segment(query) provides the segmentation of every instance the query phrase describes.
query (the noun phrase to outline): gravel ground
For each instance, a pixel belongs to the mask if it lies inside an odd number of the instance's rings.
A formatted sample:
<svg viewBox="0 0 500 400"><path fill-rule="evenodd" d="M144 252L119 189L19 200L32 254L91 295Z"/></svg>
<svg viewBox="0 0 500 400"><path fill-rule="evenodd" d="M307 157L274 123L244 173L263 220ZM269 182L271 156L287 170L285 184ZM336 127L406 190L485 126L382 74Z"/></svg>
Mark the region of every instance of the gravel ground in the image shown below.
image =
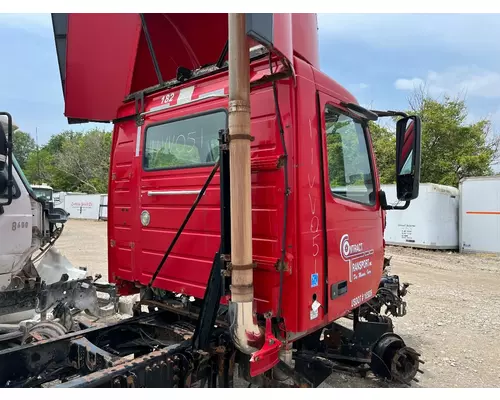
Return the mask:
<svg viewBox="0 0 500 400"><path fill-rule="evenodd" d="M422 354L424 374L419 376L420 382L413 386L422 387L500 387L500 256L488 255L466 255L448 252L389 247L386 252L392 257L391 266L392 273L397 273L402 281L411 283L407 297L408 313L405 317L394 320L395 330L407 343ZM57 248L76 266L86 266L91 274L101 273L107 279L106 223L99 222L70 220L57 244ZM321 386L328 387L379 387L385 384L376 381L335 374Z"/></svg>

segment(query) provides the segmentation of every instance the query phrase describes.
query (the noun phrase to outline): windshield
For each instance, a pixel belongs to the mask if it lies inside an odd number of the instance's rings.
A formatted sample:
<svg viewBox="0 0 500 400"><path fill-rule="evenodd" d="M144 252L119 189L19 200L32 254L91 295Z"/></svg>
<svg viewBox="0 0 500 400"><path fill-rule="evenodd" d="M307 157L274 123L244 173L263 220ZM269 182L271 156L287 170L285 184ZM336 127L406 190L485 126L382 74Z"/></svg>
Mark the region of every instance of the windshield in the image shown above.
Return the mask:
<svg viewBox="0 0 500 400"><path fill-rule="evenodd" d="M53 192L52 189L44 188L34 188L33 190L37 198L41 198L46 201L51 201Z"/></svg>

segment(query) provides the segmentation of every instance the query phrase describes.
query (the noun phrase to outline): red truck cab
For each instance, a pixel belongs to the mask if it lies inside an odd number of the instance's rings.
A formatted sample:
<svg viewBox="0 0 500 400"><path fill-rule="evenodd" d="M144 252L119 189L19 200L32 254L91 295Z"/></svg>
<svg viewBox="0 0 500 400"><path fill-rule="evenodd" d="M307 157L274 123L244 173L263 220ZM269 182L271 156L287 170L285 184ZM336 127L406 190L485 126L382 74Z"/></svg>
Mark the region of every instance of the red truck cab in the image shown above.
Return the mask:
<svg viewBox="0 0 500 400"><path fill-rule="evenodd" d="M382 194L368 124L377 114L362 108L347 90L319 70L316 15L309 14L249 14L251 100L251 184L255 312L260 315L281 312L287 339L293 341L349 313L375 296L381 279L384 263L384 210L389 209ZM146 14L148 30L144 29L137 14L70 14L66 40L58 50L66 102L66 116L75 120L114 121L109 188L108 252L110 281L117 283L123 294L137 291L147 286L219 157L219 139L228 127L228 75L226 58L216 59L227 38L227 14L212 14L204 20L197 14ZM159 298L172 293L203 299L214 257L221 245L221 208L220 177L217 173L155 279L152 290ZM406 154L413 154L408 172L397 174L402 200L408 201L418 196L419 128L408 144L414 151L405 147ZM401 152L408 117L398 123L398 158ZM88 63L89 53L102 57L99 65ZM188 24L188 18L196 18L197 24ZM88 64L89 69L68 66ZM86 29L92 19L93 31Z"/></svg>

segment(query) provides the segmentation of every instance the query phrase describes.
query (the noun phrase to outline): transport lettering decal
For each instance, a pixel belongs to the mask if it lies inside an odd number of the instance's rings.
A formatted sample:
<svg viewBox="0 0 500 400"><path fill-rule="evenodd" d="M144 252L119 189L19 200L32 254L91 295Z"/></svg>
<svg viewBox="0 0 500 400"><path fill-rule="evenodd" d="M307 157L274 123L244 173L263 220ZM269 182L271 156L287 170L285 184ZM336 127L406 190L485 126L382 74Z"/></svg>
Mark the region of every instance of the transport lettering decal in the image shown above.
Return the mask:
<svg viewBox="0 0 500 400"><path fill-rule="evenodd" d="M365 249L363 242L352 244L349 243L349 234L344 234L341 239L340 244L340 254L343 260L349 263L349 283L371 274L372 260L371 262L370 256L374 254L374 249Z"/></svg>

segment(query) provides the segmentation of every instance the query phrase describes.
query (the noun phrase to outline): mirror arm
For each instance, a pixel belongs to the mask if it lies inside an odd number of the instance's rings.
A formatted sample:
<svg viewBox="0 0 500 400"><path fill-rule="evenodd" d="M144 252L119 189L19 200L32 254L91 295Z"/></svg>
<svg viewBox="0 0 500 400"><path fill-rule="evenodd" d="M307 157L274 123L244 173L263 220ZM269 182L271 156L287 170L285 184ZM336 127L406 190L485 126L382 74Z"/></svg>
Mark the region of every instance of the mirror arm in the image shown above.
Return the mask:
<svg viewBox="0 0 500 400"><path fill-rule="evenodd" d="M392 110L384 111L374 110L370 110L371 112L376 114L379 117L389 117L400 116L404 118L407 118L409 115L404 112L400 111L390 111Z"/></svg>
<svg viewBox="0 0 500 400"><path fill-rule="evenodd" d="M410 203L410 201L406 201L404 205L402 206L394 206L388 205L385 192L382 190L379 191L379 196L381 207L384 210L405 210L409 207Z"/></svg>
<svg viewBox="0 0 500 400"><path fill-rule="evenodd" d="M361 116L367 120L370 121L377 121L378 117L378 115L372 111L365 108L357 104L353 103L351 103L341 102L341 105L350 111L355 113Z"/></svg>
<svg viewBox="0 0 500 400"><path fill-rule="evenodd" d="M406 201L404 205L402 206L391 206L391 209L394 210L405 210L409 207L410 203L410 201Z"/></svg>

